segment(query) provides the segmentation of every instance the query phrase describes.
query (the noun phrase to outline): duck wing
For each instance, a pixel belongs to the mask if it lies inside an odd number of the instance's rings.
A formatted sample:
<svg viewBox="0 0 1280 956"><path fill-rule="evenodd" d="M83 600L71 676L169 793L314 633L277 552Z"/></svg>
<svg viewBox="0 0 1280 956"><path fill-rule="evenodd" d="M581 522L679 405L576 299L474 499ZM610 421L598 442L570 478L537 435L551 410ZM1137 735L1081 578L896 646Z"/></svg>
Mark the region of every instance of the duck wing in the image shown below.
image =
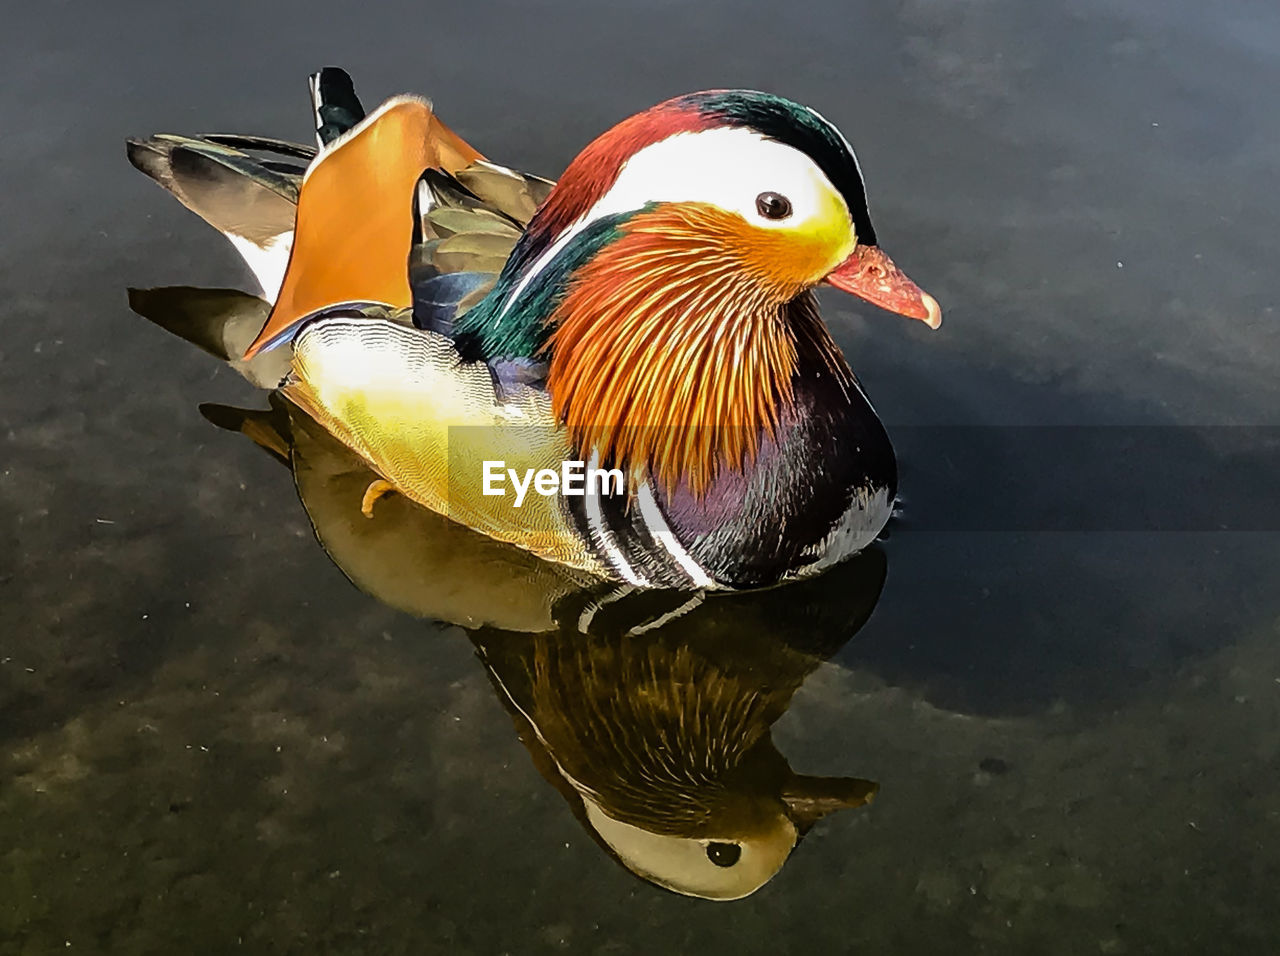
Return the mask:
<svg viewBox="0 0 1280 956"><path fill-rule="evenodd" d="M282 389L283 395L369 464L372 470L411 500L487 536L521 547L539 556L598 575L603 570L556 497L529 490L517 508L506 470L525 476L546 468L558 472L563 461L573 458L564 430L556 426L546 390L514 380L502 381L486 363L460 363L453 341L439 333L361 314L331 315L309 321L294 342L292 369ZM488 462L502 471L502 491L485 493Z"/></svg>
<svg viewBox="0 0 1280 956"><path fill-rule="evenodd" d="M530 217L550 185L547 181L479 160L452 175L432 168L424 172L417 187L413 219L415 230L409 268L415 325L451 336L453 321L478 303L493 287Z"/></svg>

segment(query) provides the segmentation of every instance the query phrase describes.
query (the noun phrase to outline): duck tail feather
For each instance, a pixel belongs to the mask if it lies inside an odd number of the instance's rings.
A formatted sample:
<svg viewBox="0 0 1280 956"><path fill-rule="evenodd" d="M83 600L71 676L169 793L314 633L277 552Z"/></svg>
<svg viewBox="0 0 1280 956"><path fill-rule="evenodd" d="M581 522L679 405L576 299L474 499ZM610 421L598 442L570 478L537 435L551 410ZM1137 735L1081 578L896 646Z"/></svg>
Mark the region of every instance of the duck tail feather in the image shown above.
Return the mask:
<svg viewBox="0 0 1280 956"><path fill-rule="evenodd" d="M274 299L280 286L290 253L301 174L299 167L278 159L264 159L209 138L161 134L147 138L127 140L127 156L133 165L175 196L181 203L225 235L247 263L268 299Z"/></svg>

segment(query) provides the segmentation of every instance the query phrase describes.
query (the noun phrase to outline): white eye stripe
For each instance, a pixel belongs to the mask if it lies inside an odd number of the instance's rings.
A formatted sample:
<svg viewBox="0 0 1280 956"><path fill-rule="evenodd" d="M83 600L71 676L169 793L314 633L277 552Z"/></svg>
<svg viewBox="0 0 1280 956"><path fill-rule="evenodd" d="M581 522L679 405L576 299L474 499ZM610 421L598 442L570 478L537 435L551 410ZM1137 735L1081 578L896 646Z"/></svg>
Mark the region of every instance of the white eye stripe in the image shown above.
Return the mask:
<svg viewBox="0 0 1280 956"><path fill-rule="evenodd" d="M651 203L706 202L740 214L748 222L763 228L795 229L822 212L833 196L848 216L849 212L843 198L813 160L801 151L744 127L721 127L676 134L639 150L626 161L612 187L582 216L563 231L531 265L508 296L503 308L509 307L534 278L571 239L591 223L610 215L638 210ZM773 220L761 215L756 206L757 197L763 192L776 192L788 199L793 213L783 219Z"/></svg>
<svg viewBox="0 0 1280 956"><path fill-rule="evenodd" d="M807 154L746 128L722 127L709 130L676 134L638 151L624 165L613 186L580 221L580 226L606 215L638 209L650 202L706 202L737 213L757 226L778 227L783 224L761 216L756 209L756 199L762 192L776 192L788 198L794 208L791 226L821 212L825 196L839 195L830 181Z"/></svg>

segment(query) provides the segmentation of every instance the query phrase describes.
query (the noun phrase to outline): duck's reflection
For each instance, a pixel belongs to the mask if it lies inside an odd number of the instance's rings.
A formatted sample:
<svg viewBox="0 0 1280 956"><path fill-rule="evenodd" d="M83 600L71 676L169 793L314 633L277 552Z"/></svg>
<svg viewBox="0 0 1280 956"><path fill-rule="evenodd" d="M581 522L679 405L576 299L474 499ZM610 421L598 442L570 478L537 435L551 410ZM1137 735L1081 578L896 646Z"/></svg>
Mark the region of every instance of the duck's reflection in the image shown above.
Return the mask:
<svg viewBox="0 0 1280 956"><path fill-rule="evenodd" d="M581 824L608 853L644 880L677 892L711 899L737 899L755 891L777 873L801 838L823 815L869 802L877 785L864 779L797 775L772 743L771 730L809 673L856 634L873 610L886 574L882 552L871 550L813 580L783 588L708 598L679 592L623 592L480 535L393 494L379 500L368 518L361 509L363 494L375 477L356 456L304 414L274 395L267 411L203 405L202 411L214 424L244 434L291 468L299 494L324 550L358 587L402 611L463 626L539 772L563 795ZM259 300L206 290L155 290L132 297L136 310L215 354L238 354L231 320Z"/></svg>
<svg viewBox="0 0 1280 956"><path fill-rule="evenodd" d="M757 890L781 868L800 837L826 813L868 803L876 785L862 779L798 776L772 743L770 729L820 658L758 629L756 609L716 601L644 633L573 633L567 628L530 636L483 629L471 638L538 769L562 793L588 831L627 868L651 882L682 893L714 899L736 899ZM879 585L883 562L868 558L856 586Z"/></svg>

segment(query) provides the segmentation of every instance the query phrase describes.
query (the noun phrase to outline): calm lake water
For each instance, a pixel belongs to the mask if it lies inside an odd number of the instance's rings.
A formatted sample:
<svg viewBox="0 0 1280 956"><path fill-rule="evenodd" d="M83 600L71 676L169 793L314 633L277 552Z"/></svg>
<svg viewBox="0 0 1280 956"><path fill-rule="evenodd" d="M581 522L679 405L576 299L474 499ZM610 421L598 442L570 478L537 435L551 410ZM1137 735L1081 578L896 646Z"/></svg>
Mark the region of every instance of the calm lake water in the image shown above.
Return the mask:
<svg viewBox="0 0 1280 956"><path fill-rule="evenodd" d="M1172 0L1031 4L1008 0L769 4L310 3L185 5L127 2L35 5L5 18L0 153L0 769L0 953L811 953L1263 953L1280 943L1280 481L1280 201L1280 14L1273 3ZM307 73L329 62L348 68L368 104L399 91L425 92L460 133L495 159L552 177L601 129L667 96L702 87L763 87L812 105L842 127L859 151L882 244L946 309L937 334L831 294L826 318L886 422L902 456L902 514L877 550L804 587L706 604L661 624L671 607L596 606L555 574L498 558L393 500L369 522L333 504L362 480L358 467L294 421L273 426L301 451L298 484L273 456L202 418L202 402L267 409L266 398L222 365L129 312L125 286L250 286L230 247L125 162L123 137L154 132L252 132L308 141ZM713 811L744 832L798 780L847 805L875 799L817 822L774 879L744 901L715 903L669 893L629 873L567 776L615 800L656 751L678 766L742 758ZM672 839L703 794L685 789L626 812ZM676 735L641 704L676 688L706 722Z"/></svg>

